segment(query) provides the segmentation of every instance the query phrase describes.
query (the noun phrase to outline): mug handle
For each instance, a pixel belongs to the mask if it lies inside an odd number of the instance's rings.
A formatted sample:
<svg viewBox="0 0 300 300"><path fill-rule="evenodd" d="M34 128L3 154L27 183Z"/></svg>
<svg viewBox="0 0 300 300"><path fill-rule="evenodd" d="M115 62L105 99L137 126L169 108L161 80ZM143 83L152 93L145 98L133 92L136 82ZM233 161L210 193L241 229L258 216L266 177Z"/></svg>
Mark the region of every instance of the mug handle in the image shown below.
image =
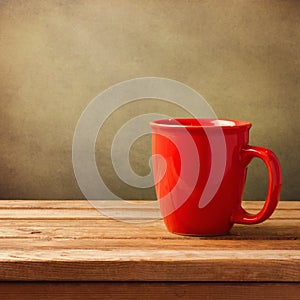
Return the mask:
<svg viewBox="0 0 300 300"><path fill-rule="evenodd" d="M263 207L260 212L254 215L250 214L243 209L241 205L238 206L231 217L231 221L234 223L245 224L255 224L260 223L264 221L270 217L274 211L278 203L281 189L282 182L282 178L280 164L278 159L274 153L270 150L266 148L255 146L249 146L249 145L242 149L241 154L241 161L242 165L246 167L251 161L255 156L263 160L267 168L269 177L268 187L268 191L266 199Z"/></svg>

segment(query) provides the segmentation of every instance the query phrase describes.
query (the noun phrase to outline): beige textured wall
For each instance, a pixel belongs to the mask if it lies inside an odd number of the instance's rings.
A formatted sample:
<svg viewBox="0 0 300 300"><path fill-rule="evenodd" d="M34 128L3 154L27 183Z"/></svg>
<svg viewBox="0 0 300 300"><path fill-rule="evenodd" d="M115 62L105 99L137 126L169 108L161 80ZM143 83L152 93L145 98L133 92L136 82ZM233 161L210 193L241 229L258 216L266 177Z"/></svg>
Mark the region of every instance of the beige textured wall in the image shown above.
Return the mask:
<svg viewBox="0 0 300 300"><path fill-rule="evenodd" d="M282 199L299 199L299 185L300 83L300 1L244 1L240 0L182 1L177 0L159 1L116 0L112 1L33 1L0 0L0 97L1 101L0 124L0 198L46 199L53 198L71 199L83 197L77 185L73 172L71 157L73 131L80 114L92 98L113 84L135 77L154 76L166 77L180 81L192 87L202 94L212 106L219 117L245 119L253 123L251 143L273 149L281 161L283 172L283 184ZM111 139L118 125L122 123L122 117L142 113L151 106L159 108L154 101L150 106L141 105L126 107L116 115L97 142L97 158L108 185L123 198L150 198L154 196L153 190L135 190L118 181L105 157ZM266 172L262 163L254 161L249 171L245 198L262 199L266 192ZM141 175L147 171L147 157L150 153L149 140L145 139L134 144L132 155L133 165ZM160 107L174 115L180 113L173 107Z"/></svg>

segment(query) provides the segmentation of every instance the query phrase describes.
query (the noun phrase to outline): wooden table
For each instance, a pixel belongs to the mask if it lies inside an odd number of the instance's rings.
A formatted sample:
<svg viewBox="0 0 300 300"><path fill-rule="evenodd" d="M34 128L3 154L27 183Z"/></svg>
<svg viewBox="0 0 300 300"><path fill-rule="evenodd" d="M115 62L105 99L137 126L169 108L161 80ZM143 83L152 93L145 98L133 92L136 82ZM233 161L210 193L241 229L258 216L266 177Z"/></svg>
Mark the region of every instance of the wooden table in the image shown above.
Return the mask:
<svg viewBox="0 0 300 300"><path fill-rule="evenodd" d="M259 225L246 226L235 225L230 235L206 238L181 236L168 233L162 220L135 224L122 222L106 217L93 208L88 201L78 200L51 201L41 200L0 200L0 299L182 299L300 299L300 228L300 202L281 202L271 219ZM261 207L262 202L247 202L243 205L249 210L254 212Z"/></svg>

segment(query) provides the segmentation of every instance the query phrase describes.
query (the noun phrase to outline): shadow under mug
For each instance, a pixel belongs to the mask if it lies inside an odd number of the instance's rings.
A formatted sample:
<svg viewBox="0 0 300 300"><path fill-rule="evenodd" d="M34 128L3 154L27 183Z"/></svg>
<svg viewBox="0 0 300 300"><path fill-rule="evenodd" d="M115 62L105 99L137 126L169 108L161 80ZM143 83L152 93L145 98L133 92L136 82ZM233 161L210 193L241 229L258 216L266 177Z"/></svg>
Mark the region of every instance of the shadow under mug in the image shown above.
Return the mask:
<svg viewBox="0 0 300 300"><path fill-rule="evenodd" d="M217 235L229 233L234 223L247 224L256 224L262 222L271 216L275 209L279 200L281 185L281 171L279 161L273 152L266 148L248 145L250 122L235 120L207 119L186 118L184 119L173 119L159 120L151 122L152 132L152 153L155 188L160 208L165 224L170 232L189 235ZM246 178L247 166L254 157L262 159L267 167L269 176L267 196L262 210L254 215L247 213L242 207L242 197Z"/></svg>

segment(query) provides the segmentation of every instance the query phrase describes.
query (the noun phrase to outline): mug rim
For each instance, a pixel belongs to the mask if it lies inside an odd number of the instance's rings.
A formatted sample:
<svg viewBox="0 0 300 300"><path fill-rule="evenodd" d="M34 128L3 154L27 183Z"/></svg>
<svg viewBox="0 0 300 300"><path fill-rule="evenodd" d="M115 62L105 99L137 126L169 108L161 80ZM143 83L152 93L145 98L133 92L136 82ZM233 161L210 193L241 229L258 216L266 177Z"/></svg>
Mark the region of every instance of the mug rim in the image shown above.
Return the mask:
<svg viewBox="0 0 300 300"><path fill-rule="evenodd" d="M166 128L185 128L189 129L210 128L215 128L230 129L242 127L246 127L250 128L252 125L249 121L238 120L219 118L170 118L168 119L161 119L150 122L151 127Z"/></svg>

